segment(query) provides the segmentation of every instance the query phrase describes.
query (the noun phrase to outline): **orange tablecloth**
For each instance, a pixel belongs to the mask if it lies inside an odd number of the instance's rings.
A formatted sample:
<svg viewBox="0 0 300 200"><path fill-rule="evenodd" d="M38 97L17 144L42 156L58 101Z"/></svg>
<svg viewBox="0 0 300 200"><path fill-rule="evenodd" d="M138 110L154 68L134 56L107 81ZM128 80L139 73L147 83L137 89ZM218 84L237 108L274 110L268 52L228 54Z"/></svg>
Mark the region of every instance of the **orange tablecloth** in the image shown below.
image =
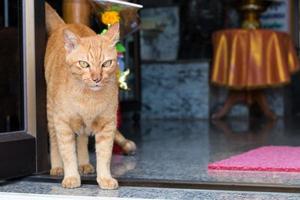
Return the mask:
<svg viewBox="0 0 300 200"><path fill-rule="evenodd" d="M299 62L292 42L288 34L286 33L269 30L257 30L235 29L227 29L229 30L218 31L213 34L213 40L214 52L212 74L211 80L213 84L222 85L234 89L251 89L271 87L288 83L290 80L290 75L299 69Z"/></svg>

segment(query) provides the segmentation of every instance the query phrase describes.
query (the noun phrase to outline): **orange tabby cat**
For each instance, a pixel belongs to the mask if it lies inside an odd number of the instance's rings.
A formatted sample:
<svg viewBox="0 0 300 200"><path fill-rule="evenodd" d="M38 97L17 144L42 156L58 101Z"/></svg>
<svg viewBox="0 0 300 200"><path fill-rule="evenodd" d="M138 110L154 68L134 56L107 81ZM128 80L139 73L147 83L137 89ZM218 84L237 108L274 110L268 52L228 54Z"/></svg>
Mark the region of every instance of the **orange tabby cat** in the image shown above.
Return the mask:
<svg viewBox="0 0 300 200"><path fill-rule="evenodd" d="M119 38L119 24L114 25L103 35L98 35L85 25L79 24L66 24L50 6L46 3L46 24L49 37L45 57L45 74L47 85L47 113L50 142L51 175L64 175L62 186L68 188L72 188L79 187L81 183L79 171L84 174L93 173L95 168L90 164L87 146L89 133L94 134L96 143L97 181L100 187L104 189L114 189L118 187L118 181L111 177L110 166L113 143L114 141L122 146L127 151L135 150L135 144L131 141L125 139L116 129L116 116L118 104L118 83L116 75L117 63L117 53L115 49L115 45Z"/></svg>

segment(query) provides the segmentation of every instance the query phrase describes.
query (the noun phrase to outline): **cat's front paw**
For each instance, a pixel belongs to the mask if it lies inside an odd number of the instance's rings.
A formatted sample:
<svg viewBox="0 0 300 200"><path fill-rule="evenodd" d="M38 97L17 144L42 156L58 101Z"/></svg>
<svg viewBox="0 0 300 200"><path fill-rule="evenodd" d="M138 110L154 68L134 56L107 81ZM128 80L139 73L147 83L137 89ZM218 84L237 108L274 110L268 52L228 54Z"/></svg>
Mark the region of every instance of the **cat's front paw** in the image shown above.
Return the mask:
<svg viewBox="0 0 300 200"><path fill-rule="evenodd" d="M112 178L97 178L97 182L98 182L100 188L103 189L117 189L118 187L118 181L116 179Z"/></svg>
<svg viewBox="0 0 300 200"><path fill-rule="evenodd" d="M81 183L81 181L79 177L72 176L70 177L65 177L62 182L62 186L65 188L69 188L70 189L80 187Z"/></svg>
<svg viewBox="0 0 300 200"><path fill-rule="evenodd" d="M79 169L80 174L84 175L91 174L95 172L95 170L93 166L94 165L88 164L83 164L85 165L81 165L80 164Z"/></svg>
<svg viewBox="0 0 300 200"><path fill-rule="evenodd" d="M52 168L50 171L50 175L53 176L63 176L64 172L63 168L61 167L54 167L56 168Z"/></svg>

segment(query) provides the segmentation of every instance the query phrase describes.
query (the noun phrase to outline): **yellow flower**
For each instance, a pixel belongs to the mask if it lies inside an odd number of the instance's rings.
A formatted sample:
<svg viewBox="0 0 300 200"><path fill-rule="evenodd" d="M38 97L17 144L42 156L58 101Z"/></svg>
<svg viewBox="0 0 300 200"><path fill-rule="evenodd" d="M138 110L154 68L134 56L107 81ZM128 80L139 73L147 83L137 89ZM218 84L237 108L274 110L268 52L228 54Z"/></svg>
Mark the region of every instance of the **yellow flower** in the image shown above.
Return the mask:
<svg viewBox="0 0 300 200"><path fill-rule="evenodd" d="M114 11L107 11L103 13L101 17L102 22L107 25L112 25L119 22L120 21L120 17L118 12Z"/></svg>

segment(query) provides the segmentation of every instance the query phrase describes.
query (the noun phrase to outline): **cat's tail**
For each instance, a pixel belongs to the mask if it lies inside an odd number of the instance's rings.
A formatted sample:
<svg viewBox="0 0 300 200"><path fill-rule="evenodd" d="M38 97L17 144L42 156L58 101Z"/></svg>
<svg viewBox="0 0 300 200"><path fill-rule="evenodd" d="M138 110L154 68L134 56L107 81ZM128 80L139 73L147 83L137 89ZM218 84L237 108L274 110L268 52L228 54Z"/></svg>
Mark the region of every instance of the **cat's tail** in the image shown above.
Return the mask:
<svg viewBox="0 0 300 200"><path fill-rule="evenodd" d="M45 3L45 10L46 24L46 28L49 36L54 30L55 30L60 27L64 25L66 23L63 20L51 6L46 2Z"/></svg>

